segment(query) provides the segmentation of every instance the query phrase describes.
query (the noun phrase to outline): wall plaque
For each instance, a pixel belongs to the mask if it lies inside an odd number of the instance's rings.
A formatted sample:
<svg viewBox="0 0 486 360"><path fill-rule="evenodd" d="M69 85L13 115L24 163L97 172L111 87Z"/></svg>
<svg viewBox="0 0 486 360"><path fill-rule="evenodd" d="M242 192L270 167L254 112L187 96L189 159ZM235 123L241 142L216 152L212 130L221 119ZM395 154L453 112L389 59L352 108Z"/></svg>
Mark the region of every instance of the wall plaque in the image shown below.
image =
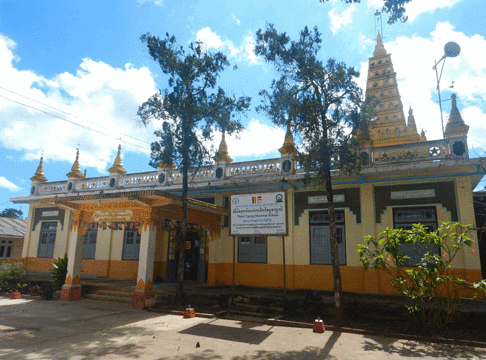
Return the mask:
<svg viewBox="0 0 486 360"><path fill-rule="evenodd" d="M391 194L391 199L395 200L398 199L407 199L428 198L434 198L435 196L435 189L425 189L424 190L420 190L398 191L392 191Z"/></svg>
<svg viewBox="0 0 486 360"><path fill-rule="evenodd" d="M111 210L107 211L95 211L93 215L93 220L96 222L114 222L131 221L133 216L133 214L132 210Z"/></svg>
<svg viewBox="0 0 486 360"><path fill-rule="evenodd" d="M42 211L42 217L50 217L57 216L59 215L59 211Z"/></svg>
<svg viewBox="0 0 486 360"><path fill-rule="evenodd" d="M325 196L309 196L308 199L308 204L328 203L327 195L323 195ZM333 198L334 202L345 202L345 195L343 194L336 194L338 195L334 195Z"/></svg>

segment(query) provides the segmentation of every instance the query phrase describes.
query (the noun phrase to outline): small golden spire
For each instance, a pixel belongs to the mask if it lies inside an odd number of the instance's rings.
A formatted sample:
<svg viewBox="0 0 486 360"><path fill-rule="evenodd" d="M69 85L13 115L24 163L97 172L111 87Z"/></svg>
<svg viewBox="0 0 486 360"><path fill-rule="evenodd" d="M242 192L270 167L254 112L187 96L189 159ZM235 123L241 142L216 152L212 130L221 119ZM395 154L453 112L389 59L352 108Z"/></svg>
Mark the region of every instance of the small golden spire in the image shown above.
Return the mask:
<svg viewBox="0 0 486 360"><path fill-rule="evenodd" d="M446 125L445 132L446 138L448 135L467 134L470 126L466 125L457 107L456 94L451 94L451 110L448 121Z"/></svg>
<svg viewBox="0 0 486 360"><path fill-rule="evenodd" d="M121 144L119 144L118 149L117 155L115 159L111 168L107 170L112 174L117 173L124 175L127 171L123 168L123 165L121 157Z"/></svg>
<svg viewBox="0 0 486 360"><path fill-rule="evenodd" d="M159 169L172 169L176 168L176 165L175 164L171 164L169 165L163 162L164 161L159 161L157 165Z"/></svg>
<svg viewBox="0 0 486 360"><path fill-rule="evenodd" d="M36 171L34 176L31 179L32 182L36 181L40 182L44 182L43 183L47 181L47 179L44 174L43 163L43 153L41 156L39 165Z"/></svg>
<svg viewBox="0 0 486 360"><path fill-rule="evenodd" d="M287 124L287 129L283 145L279 150L282 156L283 155L297 154L298 152L296 148L295 147L295 143L290 128L290 123Z"/></svg>
<svg viewBox="0 0 486 360"><path fill-rule="evenodd" d="M229 156L227 145L225 139L225 132L223 129L222 135L222 139L217 153L214 159L219 162L225 162L230 163L234 160Z"/></svg>
<svg viewBox="0 0 486 360"><path fill-rule="evenodd" d="M83 179L84 177L84 176L81 172L81 170L79 162L79 149L77 149L76 158L75 162L74 162L70 172L67 174L65 175L69 178L76 178Z"/></svg>

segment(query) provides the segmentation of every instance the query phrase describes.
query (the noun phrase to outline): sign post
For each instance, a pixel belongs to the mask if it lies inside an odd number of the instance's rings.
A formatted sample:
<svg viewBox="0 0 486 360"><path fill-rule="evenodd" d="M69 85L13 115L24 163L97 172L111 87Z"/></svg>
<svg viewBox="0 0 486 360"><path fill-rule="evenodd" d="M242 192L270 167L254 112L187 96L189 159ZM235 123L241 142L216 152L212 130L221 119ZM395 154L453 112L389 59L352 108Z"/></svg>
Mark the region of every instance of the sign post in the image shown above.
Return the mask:
<svg viewBox="0 0 486 360"><path fill-rule="evenodd" d="M235 295L235 264L236 260L235 247L235 237L240 236L282 236L283 262L283 276L284 300L286 296L285 250L285 238L288 234L287 213L287 195L286 191L278 191L276 192L256 193L248 194L232 195L230 201L231 209L230 214L231 218L230 225L230 234L233 238L233 299Z"/></svg>

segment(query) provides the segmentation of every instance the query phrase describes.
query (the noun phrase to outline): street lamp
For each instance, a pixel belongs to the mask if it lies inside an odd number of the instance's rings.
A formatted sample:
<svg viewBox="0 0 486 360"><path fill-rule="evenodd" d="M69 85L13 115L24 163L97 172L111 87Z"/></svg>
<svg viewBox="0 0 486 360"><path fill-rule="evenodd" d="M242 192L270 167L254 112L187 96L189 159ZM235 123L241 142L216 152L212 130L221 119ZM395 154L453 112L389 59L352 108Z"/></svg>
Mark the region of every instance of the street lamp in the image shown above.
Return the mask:
<svg viewBox="0 0 486 360"><path fill-rule="evenodd" d="M456 57L460 52L460 47L457 43L453 42L448 42L444 47L444 54L440 60L433 65L433 69L436 73L437 83L437 91L438 91L440 111L443 136L445 140L445 134L443 120L442 108L441 103L440 88L439 86L446 57ZM439 76L437 69L437 66L442 60L443 62L440 74Z"/></svg>

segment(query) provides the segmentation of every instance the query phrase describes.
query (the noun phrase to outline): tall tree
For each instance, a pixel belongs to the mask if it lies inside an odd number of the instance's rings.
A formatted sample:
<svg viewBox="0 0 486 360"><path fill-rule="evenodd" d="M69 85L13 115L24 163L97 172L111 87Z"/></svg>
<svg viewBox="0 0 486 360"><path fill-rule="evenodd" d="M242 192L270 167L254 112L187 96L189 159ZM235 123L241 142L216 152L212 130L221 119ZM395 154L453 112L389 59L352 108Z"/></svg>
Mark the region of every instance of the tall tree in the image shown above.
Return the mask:
<svg viewBox="0 0 486 360"><path fill-rule="evenodd" d="M301 32L299 41L293 41L284 33L279 34L271 23L265 31L259 30L257 34L255 53L274 65L277 71L281 76L279 80L274 80L271 85L271 93L263 89L260 93L263 97L262 105L257 108L267 113L275 124L282 126L288 126L299 134L302 141L299 158L306 170L307 180L317 182L327 195L336 311L338 326L342 321L342 290L339 263L333 192L331 177L343 172L354 172L360 168L359 143L353 133L367 134L365 118L368 114L362 100L362 91L354 80L360 75L354 68L330 59L325 64L317 58L321 45L321 35L316 27L312 32L307 27Z"/></svg>
<svg viewBox="0 0 486 360"><path fill-rule="evenodd" d="M0 214L0 217L5 217L17 219L22 219L23 212L20 210L19 210L12 208L6 208L8 209L4 209Z"/></svg>
<svg viewBox="0 0 486 360"><path fill-rule="evenodd" d="M188 217L188 181L190 169L207 164L210 160L210 151L204 146L204 141L211 139L214 129L218 128L230 134L242 130L242 126L237 116L247 111L251 98L245 97L227 96L222 88L216 89L217 80L221 72L230 65L225 55L220 52L214 53L202 51L202 42L191 43L187 51L176 43L176 38L167 34L163 40L148 33L141 36L141 40L146 44L152 58L159 63L162 72L168 76L168 88L155 94L139 107L138 111L142 124L146 125L152 120L162 120L162 129L154 133L161 139L151 144L151 166L156 167L160 161L169 166L176 165L181 169L183 179L182 194L182 214L181 235L177 242L178 256L178 283L176 300L179 304L183 299L184 261L184 245L187 233Z"/></svg>
<svg viewBox="0 0 486 360"><path fill-rule="evenodd" d="M382 9L383 12L390 14L390 17L387 24L394 24L395 22L400 21L403 23L407 21L409 17L404 13L406 12L405 5L413 0L385 0ZM348 4L353 3L360 3L362 0L341 0ZM320 2L324 3L330 0L319 0ZM419 0L414 0L417 1Z"/></svg>

